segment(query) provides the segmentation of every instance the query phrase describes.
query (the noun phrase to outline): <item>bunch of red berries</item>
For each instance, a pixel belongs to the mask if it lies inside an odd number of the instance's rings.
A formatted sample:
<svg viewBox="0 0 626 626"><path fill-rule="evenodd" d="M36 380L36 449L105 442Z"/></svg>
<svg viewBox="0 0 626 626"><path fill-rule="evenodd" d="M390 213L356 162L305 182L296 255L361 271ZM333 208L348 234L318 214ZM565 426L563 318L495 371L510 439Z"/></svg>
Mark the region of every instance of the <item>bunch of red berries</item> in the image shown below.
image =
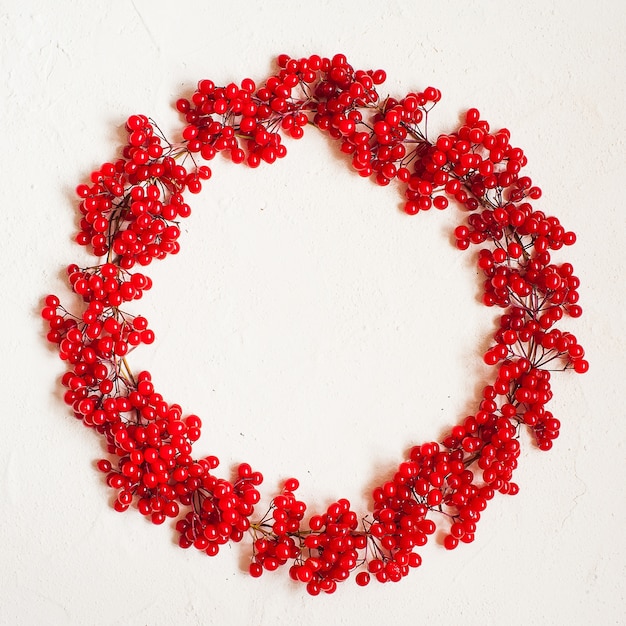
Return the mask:
<svg viewBox="0 0 626 626"><path fill-rule="evenodd" d="M219 552L219 546L231 541L239 542L250 527L249 518L261 496L256 488L262 481L262 474L252 471L249 465L245 463L239 465L236 479L232 482L214 476L211 472L219 463L217 457L208 457L192 464L187 473L188 479L185 485L186 489L182 502L192 508L177 524L176 528L179 533L179 545L184 548L193 547L213 556Z"/></svg>
<svg viewBox="0 0 626 626"><path fill-rule="evenodd" d="M175 104L185 123L179 143L169 143L149 118L135 114L126 121L127 141L119 158L94 170L89 183L78 185L80 229L75 241L91 248L98 262L89 267L68 266L69 285L80 301L77 312L67 310L56 296L47 296L42 311L49 341L56 345L68 369L62 378L64 399L79 420L103 437L110 457L97 463L116 495L113 508L123 512L133 505L155 525L174 518L180 545L216 555L220 546L250 536L252 545L251 576L287 565L291 579L305 584L309 594L331 593L354 572L357 583L398 581L422 563L419 551L442 524L446 549L474 540L478 520L496 493L517 494L518 486L513 480L523 430L532 433L540 450L549 450L561 424L545 407L552 398L550 371L569 368L583 374L588 368L583 349L572 333L555 327L567 316L580 317L578 281L569 263L555 264L550 253L575 242L576 235L532 205L542 193L522 171L528 161L522 150L511 145L508 129L492 130L476 109L470 109L458 129L431 140L426 132L428 116L442 94L432 86L399 99L380 96L377 89L386 79L384 70L355 70L342 55L293 59L283 54L278 60L279 70L258 87L250 78L221 87L202 79L195 93ZM212 173L206 164L219 153L253 168L286 156L283 136L298 140L310 124L329 134L357 173L385 186L395 179L401 186L406 214L447 206L451 199L469 212L467 221L454 230L458 249L480 244L476 262L484 277L483 304L504 309L483 362L495 369L492 382L484 387L477 411L461 420L441 441L416 446L388 480L374 490L372 515L359 517L345 498L329 504L325 513L307 516L307 505L295 496L299 481L288 479L261 519L253 519L263 475L241 462L231 480L216 476L217 457L194 458L192 447L201 434L201 419L164 400L145 371L134 374L126 358L135 347L155 341L145 317L124 310L153 286L149 276L131 269L179 252L180 221L191 213L183 194L199 192Z"/></svg>

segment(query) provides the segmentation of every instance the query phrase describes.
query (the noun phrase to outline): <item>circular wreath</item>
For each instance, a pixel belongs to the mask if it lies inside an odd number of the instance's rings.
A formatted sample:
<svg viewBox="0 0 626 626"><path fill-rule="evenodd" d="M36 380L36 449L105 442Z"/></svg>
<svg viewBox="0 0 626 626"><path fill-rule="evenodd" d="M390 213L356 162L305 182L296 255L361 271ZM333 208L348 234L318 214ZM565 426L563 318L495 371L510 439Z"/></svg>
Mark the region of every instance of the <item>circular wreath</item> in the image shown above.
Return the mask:
<svg viewBox="0 0 626 626"><path fill-rule="evenodd" d="M521 431L530 432L540 450L550 450L561 424L545 406L552 397L550 375L553 370L587 371L588 364L574 335L554 327L564 315L580 317L577 278L570 263L553 264L550 251L575 243L575 234L564 229L558 219L533 208L542 191L520 172L528 161L522 150L511 145L508 129L492 130L473 107L456 130L431 140L426 132L428 115L441 96L433 86L399 99L379 96L376 87L385 81L385 71L355 70L340 53L332 58L279 56L277 72L257 87L250 78L218 88L211 80L202 80L191 97L175 103L186 124L179 142L169 143L153 121L142 115L131 115L125 124L129 136L120 156L92 172L90 182L77 186L81 217L77 243L89 247L98 261L89 267L68 266L70 289L83 300L78 310L70 313L53 294L46 297L42 315L49 327L48 340L56 345L68 368L62 379L65 400L77 418L104 438L110 456L96 464L117 494L113 508L123 512L133 505L155 525L174 517L179 545L216 556L221 545L251 537L250 575L255 576L287 564L290 577L305 584L309 594L330 593L354 572L357 585L399 580L422 562L418 551L440 525L447 550L473 541L480 516L496 493L515 495L519 487L512 479L520 451ZM484 276L483 305L503 309L484 362L495 369L474 414L454 425L443 440L415 445L387 481L372 490L372 512L360 517L343 498L310 517L305 503L297 498L298 480L289 477L262 516L253 516L263 475L242 462L231 479L216 476L217 456L192 457L192 444L200 438L201 419L164 400L146 371L134 373L126 358L133 349L156 338L145 317L125 311L126 304L141 298L152 285L150 277L135 269L179 251L179 220L191 215L184 192L198 193L212 172L205 163L221 152L233 162L255 167L286 156L282 135L300 139L307 125L314 125L334 140L358 174L384 186L395 180L404 189L406 214L447 207L450 198L470 214L454 233L459 250L478 245L477 263Z"/></svg>

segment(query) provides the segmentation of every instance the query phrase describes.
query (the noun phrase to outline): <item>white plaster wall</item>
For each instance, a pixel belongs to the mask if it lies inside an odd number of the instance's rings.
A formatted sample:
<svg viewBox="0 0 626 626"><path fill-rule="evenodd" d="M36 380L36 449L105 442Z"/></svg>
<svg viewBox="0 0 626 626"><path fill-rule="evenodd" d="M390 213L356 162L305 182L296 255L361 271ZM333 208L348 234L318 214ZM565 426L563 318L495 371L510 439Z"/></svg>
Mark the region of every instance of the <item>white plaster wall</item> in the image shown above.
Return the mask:
<svg viewBox="0 0 626 626"><path fill-rule="evenodd" d="M503 2L334 1L249 3L3 0L0 4L0 107L2 200L1 345L3 355L0 454L0 624L16 624L220 624L626 624L625 456L626 412L624 400L626 221L624 213L626 10L618 0ZM356 68L386 68L392 96L435 84L444 94L432 117L434 131L454 127L461 112L475 105L494 126L506 126L529 157L528 174L545 190L539 206L579 234L579 242L558 257L573 262L582 282L583 318L566 322L587 350L592 369L586 376L556 376L552 409L563 425L553 451L543 454L525 442L518 472L519 496L495 498L481 521L475 542L449 553L436 545L424 552L424 565L399 584L341 585L334 596L311 598L282 572L253 581L244 571L247 556L236 546L213 559L174 547L170 528L148 525L137 513L117 514L106 504L110 494L92 464L103 453L95 437L67 414L57 383L64 366L44 342L38 310L46 292L65 293L63 267L88 258L71 240L75 229L74 187L96 166L113 156L125 117L136 112L152 115L167 132L178 127L172 103L204 77L222 84L248 76L262 80L282 51L297 56L343 52ZM301 142L289 142L287 160L251 172L220 161L184 228L182 254L151 270L156 288L134 309L149 316L158 342L132 356L133 365L150 369L165 397L202 416L206 426L194 452L219 455L225 468L245 459L266 474L266 495L286 476L299 476L305 499L317 507L344 495L365 511L368 489L397 463L408 446L435 438L474 406L477 385L486 372L479 359L494 318L474 302L477 288L472 257L451 247L449 232L461 216L452 209L407 217L398 210L400 196L394 188L381 189L351 173L323 138L310 130Z"/></svg>

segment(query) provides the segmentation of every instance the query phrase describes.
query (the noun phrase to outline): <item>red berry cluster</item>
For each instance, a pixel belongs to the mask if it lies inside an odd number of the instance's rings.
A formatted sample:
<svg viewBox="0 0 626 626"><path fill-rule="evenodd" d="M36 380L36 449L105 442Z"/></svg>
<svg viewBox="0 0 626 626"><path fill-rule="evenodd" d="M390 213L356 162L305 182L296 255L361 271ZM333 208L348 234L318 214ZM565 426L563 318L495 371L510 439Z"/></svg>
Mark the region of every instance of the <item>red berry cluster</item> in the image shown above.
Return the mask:
<svg viewBox="0 0 626 626"><path fill-rule="evenodd" d="M130 116L126 124L128 137L119 159L105 163L77 188L81 218L77 242L90 247L99 261L91 267L68 266L69 285L82 302L76 315L62 306L57 296L47 296L41 314L49 326L47 336L69 368L61 380L66 389L64 398L77 418L103 436L110 457L97 463L116 495L113 508L121 512L134 505L156 525L175 517L180 546L216 555L221 545L251 537L252 557L249 572L254 577L288 564L291 579L305 584L309 594L330 593L354 572L356 583L397 581L422 562L418 551L442 524L446 549L474 540L478 519L496 493L516 494L519 486L512 480L520 452L520 436L525 429L533 435L540 449L549 450L561 424L545 407L551 399L550 371L570 368L583 374L589 366L574 335L555 327L565 316L580 317L578 280L570 263L554 264L550 253L575 242L575 235L531 204L542 195L528 176L520 175L528 160L521 149L512 146L508 129L492 131L476 109L470 109L459 129L431 140L426 131L428 115L441 94L432 86L399 99L378 96L377 87L386 80L383 70L355 70L342 55L293 59L283 55L278 60L279 70L258 88L250 78L218 88L211 80L201 80L195 93L175 105L186 121L179 143L168 143L153 122L141 115ZM150 277L130 270L179 251L179 220L191 214L183 193L198 193L212 171L196 160L209 161L219 153L253 168L286 156L283 134L298 140L311 124L335 139L357 173L384 186L397 179L405 196L404 209L409 215L432 208L444 209L452 199L469 212L467 220L454 231L459 250L478 244L477 265L484 275L483 303L504 309L483 362L495 369L475 412L461 420L441 441L416 445L391 478L374 490L372 516L359 517L345 498L329 504L325 513L308 516L306 504L295 497L298 480L288 479L261 519L252 519L263 476L242 462L231 479L216 477L217 457L193 458L192 446L200 437L201 419L166 401L155 389L148 371L134 375L125 357L137 346L155 341L145 317L122 310L153 286Z"/></svg>
<svg viewBox="0 0 626 626"><path fill-rule="evenodd" d="M126 122L128 140L122 151L122 157L113 163L105 163L91 175L91 185L84 184L77 186L77 194L82 199L79 206L82 217L76 241L82 245L90 245L95 256L116 259L115 266L128 270L138 263L146 267L154 259L163 259L169 254L175 254L181 249L177 241L181 232L175 220L189 216L190 210L182 195L186 188L193 193L200 192L202 180L210 177L210 169L205 166L195 167L191 173L180 163L180 157L188 154L186 146L178 150L169 143L165 151L155 126L144 115L132 115Z"/></svg>
<svg viewBox="0 0 626 626"><path fill-rule="evenodd" d="M179 533L179 545L184 548L193 547L212 556L217 554L220 546L230 541L239 542L250 527L249 517L253 513L254 505L260 500L260 495L256 487L264 480L260 472L253 472L247 463L240 464L237 471L237 477L233 482L213 476L210 471L216 468L219 463L217 457L208 457L190 465L187 472L186 491L181 502L186 505L190 505L191 509L184 518L178 521L176 528Z"/></svg>

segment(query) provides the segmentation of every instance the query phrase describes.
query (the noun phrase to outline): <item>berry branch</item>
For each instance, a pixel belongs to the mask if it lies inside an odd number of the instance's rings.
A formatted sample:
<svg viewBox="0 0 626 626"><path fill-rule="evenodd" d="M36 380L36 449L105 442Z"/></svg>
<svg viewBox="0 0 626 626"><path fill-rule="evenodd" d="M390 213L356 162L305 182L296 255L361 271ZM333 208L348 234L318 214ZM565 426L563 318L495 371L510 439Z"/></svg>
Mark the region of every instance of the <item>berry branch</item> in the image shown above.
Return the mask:
<svg viewBox="0 0 626 626"><path fill-rule="evenodd" d="M529 177L520 175L528 160L521 149L511 145L508 129L492 130L476 109L468 110L458 130L429 139L427 117L442 95L432 86L399 99L378 96L377 87L385 81L385 72L354 70L343 55L294 59L281 55L278 60L279 70L258 88L250 78L222 87L203 79L191 97L175 103L185 122L179 143L168 142L156 124L144 115L132 115L126 122L128 139L118 159L105 163L77 188L81 217L77 243L90 247L99 263L83 269L72 263L67 269L70 286L84 303L76 315L66 310L55 295L46 296L42 315L48 326L47 339L57 346L68 368L62 379L65 401L81 421L105 439L110 458L97 462L109 486L117 492L114 509L125 512L132 504L155 525L175 517L180 546L216 555L221 545L251 537L250 574L255 577L288 564L291 578L305 584L309 594L330 593L354 572L356 583L397 581L422 562L418 551L441 526L447 550L473 541L480 516L496 493L514 495L519 487L512 479L519 455L522 430L530 432L541 450L549 450L561 424L545 407L552 397L549 366L584 373L589 366L574 335L555 327L565 316L578 317L583 312L578 304L578 280L570 263L553 264L550 252L574 244L576 235L532 205L542 194ZM193 458L191 448L201 435L201 419L164 400L146 370L134 374L126 356L139 345L152 343L155 337L145 317L121 310L153 287L150 277L135 269L179 252L180 221L191 214L183 194L199 192L212 173L207 163L220 152L234 163L255 167L286 156L282 136L300 139L311 124L335 140L359 175L385 186L396 180L404 195L403 211L411 215L434 208L444 210L452 199L470 214L454 233L459 250L478 245L477 265L483 276L483 304L504 310L483 361L494 368L493 382L484 387L477 411L456 424L442 441L415 445L392 477L372 491L373 511L361 519L344 498L330 504L324 513L307 516L307 505L295 497L299 481L289 478L262 518L252 520L263 476L242 462L233 481L216 476L217 457Z"/></svg>

